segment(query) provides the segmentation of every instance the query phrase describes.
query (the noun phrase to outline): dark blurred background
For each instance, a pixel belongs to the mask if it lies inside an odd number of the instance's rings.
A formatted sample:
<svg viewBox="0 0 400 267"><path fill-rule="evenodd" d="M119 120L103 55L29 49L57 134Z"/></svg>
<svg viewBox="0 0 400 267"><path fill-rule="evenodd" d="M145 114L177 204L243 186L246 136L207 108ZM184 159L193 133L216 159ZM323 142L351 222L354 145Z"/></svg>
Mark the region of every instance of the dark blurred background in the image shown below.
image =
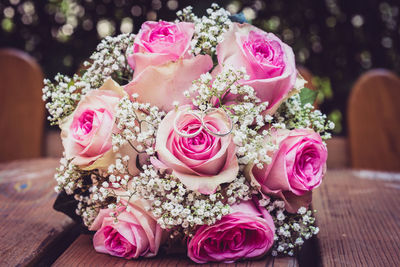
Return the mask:
<svg viewBox="0 0 400 267"><path fill-rule="evenodd" d="M248 21L265 30L276 34L293 47L299 65L305 66L314 76L313 83L320 89L319 100L321 110L329 115L330 119L336 123L335 135L346 135L346 108L348 95L355 80L368 69L377 68L385 68L400 74L400 36L399 13L400 1L356 0L272 0L265 1L255 0L194 1L184 0L47 0L1 0L0 9L0 47L12 47L24 50L36 58L43 70L46 78L52 78L58 72L71 75L76 72L82 62L90 56L101 38L108 35L138 31L145 20L174 20L176 11L190 5L198 16L204 14L206 10L214 1L234 14L242 12Z"/></svg>

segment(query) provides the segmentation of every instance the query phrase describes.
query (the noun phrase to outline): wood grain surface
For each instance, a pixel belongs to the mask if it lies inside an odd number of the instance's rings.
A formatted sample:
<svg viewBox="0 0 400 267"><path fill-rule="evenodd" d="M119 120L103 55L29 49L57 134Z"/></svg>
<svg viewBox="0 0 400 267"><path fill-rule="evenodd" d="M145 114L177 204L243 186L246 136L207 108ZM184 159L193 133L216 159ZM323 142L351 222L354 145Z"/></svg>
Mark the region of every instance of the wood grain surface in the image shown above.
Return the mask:
<svg viewBox="0 0 400 267"><path fill-rule="evenodd" d="M386 70L372 70L362 75L355 84L352 90L348 105L348 121L349 137L352 168L358 168L392 171L400 171L400 78L393 73Z"/></svg>
<svg viewBox="0 0 400 267"><path fill-rule="evenodd" d="M339 136L336 136L326 141L328 151L327 168L330 169L344 169L349 167L350 165L349 146L348 142L348 138Z"/></svg>
<svg viewBox="0 0 400 267"><path fill-rule="evenodd" d="M0 266L36 266L42 262L50 262L51 258L57 256L57 251L58 243L66 244L67 240L71 238L71 230L75 227L70 219L63 214L55 211L52 207L56 194L54 190L55 182L53 176L59 161L58 159L40 159L42 160L16 161L0 164L0 214L1 218L0 223ZM59 249L63 249L61 244Z"/></svg>
<svg viewBox="0 0 400 267"><path fill-rule="evenodd" d="M369 178L357 178L351 171L337 170L329 170L320 188L316 190L313 199L313 206L318 211L316 215L320 231L318 235L323 266L376 266L395 267L400 266L400 180L393 179L387 180L381 178L377 179L370 175Z"/></svg>
<svg viewBox="0 0 400 267"><path fill-rule="evenodd" d="M159 255L154 258L144 258L137 260L128 260L111 256L109 255L98 253L93 249L92 238L90 235L80 235L75 241L57 260L53 265L57 267L71 266L100 266L105 267L118 266L153 267L192 266L202 266L225 267L231 266L244 267L294 267L298 266L297 262L295 258L277 258L269 257L258 260L239 262L233 264L217 263L200 265L193 262L184 255Z"/></svg>
<svg viewBox="0 0 400 267"><path fill-rule="evenodd" d="M44 148L45 146L44 153L46 157L50 157L61 158L64 151L64 148L62 144L61 135L61 130L57 129L50 129L45 132Z"/></svg>
<svg viewBox="0 0 400 267"><path fill-rule="evenodd" d="M0 266L48 266L52 264L56 266L195 266L185 255L166 256L161 255L151 259L127 260L98 253L94 250L90 235L81 235L73 241L78 234L74 225L66 216L53 210L52 205L56 196L53 190L55 183L53 178L54 170L58 165L58 159L42 159L41 160L19 161L0 164L0 214L1 218L0 229ZM400 266L400 175L375 172L363 172L347 170L329 170L320 188L315 191L313 205L318 211L316 215L320 231L317 241L303 258L303 266L310 266L304 258L320 258L322 266ZM277 258L267 257L259 260L238 262L234 264L207 264L202 266L241 266L294 267L299 265L295 258Z"/></svg>
<svg viewBox="0 0 400 267"><path fill-rule="evenodd" d="M42 153L43 127L45 118L44 107L44 103L42 99L43 75L41 69L34 59L24 52L13 49L0 49L0 141L0 161L7 161L17 159L40 157Z"/></svg>

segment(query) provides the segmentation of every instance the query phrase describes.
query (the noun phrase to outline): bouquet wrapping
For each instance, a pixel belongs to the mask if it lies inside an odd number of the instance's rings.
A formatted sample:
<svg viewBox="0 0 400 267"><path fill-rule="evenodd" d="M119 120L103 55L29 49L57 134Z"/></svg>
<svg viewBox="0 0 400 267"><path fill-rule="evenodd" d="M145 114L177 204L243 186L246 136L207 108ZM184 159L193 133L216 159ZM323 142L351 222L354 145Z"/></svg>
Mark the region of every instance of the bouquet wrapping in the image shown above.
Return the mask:
<svg viewBox="0 0 400 267"><path fill-rule="evenodd" d="M49 114L49 121L60 126L64 153L56 174L58 198L55 207L81 222L93 233L93 246L96 251L129 259L156 256L159 251L179 247L195 262L231 262L268 255L295 255L305 241L318 232L310 205L313 190L321 184L326 170L327 149L323 140L330 137L328 131L334 127L319 110L312 106L316 93L304 87L305 81L297 71L293 50L277 37L249 24L236 22L238 18L214 4L207 11L207 16L197 17L189 7L177 13L179 19L175 22L157 21L145 22L137 34L127 34L104 38L85 65L82 74L69 77L58 73L53 82L46 79L43 94Z"/></svg>

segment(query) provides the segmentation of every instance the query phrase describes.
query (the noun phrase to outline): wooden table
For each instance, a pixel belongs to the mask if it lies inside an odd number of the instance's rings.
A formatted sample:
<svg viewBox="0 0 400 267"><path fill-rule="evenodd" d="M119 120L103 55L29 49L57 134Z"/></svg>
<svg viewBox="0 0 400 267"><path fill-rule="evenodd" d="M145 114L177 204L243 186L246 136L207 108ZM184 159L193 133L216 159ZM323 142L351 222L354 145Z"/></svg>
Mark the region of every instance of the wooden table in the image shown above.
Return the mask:
<svg viewBox="0 0 400 267"><path fill-rule="evenodd" d="M235 265L221 264L210 264L204 266L299 266L389 266L400 266L400 179L396 176L375 177L374 173L363 174L368 178L359 178L353 170L329 170L324 182L314 195L313 206L318 210L317 219L321 230L317 239L306 248L299 258L277 258L267 257L259 260L235 263ZM159 256L153 259L127 260L96 253L92 246L91 236L79 233L79 228L67 216L52 209L56 194L53 189L55 183L53 175L59 161L55 159L38 159L40 160L18 161L0 164L0 266L166 266L187 266L196 265L185 257Z"/></svg>

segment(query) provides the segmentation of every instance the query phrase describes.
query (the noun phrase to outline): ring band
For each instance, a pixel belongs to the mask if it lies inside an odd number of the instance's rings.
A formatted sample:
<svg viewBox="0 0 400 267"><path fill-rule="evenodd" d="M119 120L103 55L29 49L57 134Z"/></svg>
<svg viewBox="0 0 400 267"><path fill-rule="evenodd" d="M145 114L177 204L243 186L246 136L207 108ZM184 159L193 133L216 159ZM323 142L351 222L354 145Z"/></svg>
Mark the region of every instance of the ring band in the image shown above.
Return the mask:
<svg viewBox="0 0 400 267"><path fill-rule="evenodd" d="M174 131L180 136L187 138L191 138L196 136L201 133L203 129L209 133L209 134L214 136L217 137L223 137L228 135L232 132L233 128L233 123L229 115L223 110L219 108L208 108L207 110L199 114L199 111L191 110L192 109L178 111L176 116L174 120ZM216 112L221 113L227 118L229 122L228 131L223 133L219 132L214 132L208 128L206 123L204 122L204 118L212 112ZM179 120L182 116L187 114L191 115L198 120L201 124L199 128L196 132L190 134L179 130L178 124Z"/></svg>

